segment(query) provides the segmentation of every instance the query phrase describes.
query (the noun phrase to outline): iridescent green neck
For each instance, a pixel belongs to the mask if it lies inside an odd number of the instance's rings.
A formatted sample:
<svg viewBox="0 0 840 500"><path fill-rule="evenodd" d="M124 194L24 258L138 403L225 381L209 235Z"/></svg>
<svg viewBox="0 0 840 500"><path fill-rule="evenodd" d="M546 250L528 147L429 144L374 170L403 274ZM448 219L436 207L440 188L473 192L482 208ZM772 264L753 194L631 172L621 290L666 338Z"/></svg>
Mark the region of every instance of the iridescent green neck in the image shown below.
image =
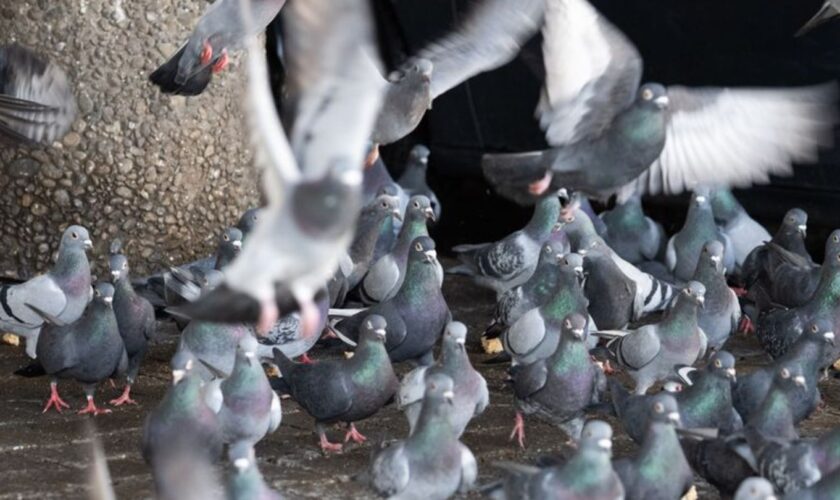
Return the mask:
<svg viewBox="0 0 840 500"><path fill-rule="evenodd" d="M615 207L608 215L610 222L616 224L620 227L626 229L642 229L645 225L645 216L642 209L640 197L634 195L624 203Z"/></svg>
<svg viewBox="0 0 840 500"><path fill-rule="evenodd" d="M531 219L523 230L536 239L545 239L550 235L553 228L557 222L560 212L560 204L559 199L553 195L542 198L537 204Z"/></svg>
<svg viewBox="0 0 840 500"><path fill-rule="evenodd" d="M573 311L583 297L582 293L573 273L561 271L557 278L557 291L543 307L546 317L557 321L561 320Z"/></svg>
<svg viewBox="0 0 840 500"><path fill-rule="evenodd" d="M672 336L690 336L694 335L697 325L697 304L680 293L673 306L667 313L662 322L660 329L662 333L666 333Z"/></svg>
<svg viewBox="0 0 840 500"><path fill-rule="evenodd" d="M421 236L428 236L425 216L421 215L409 215L401 229L393 251L394 254L401 255L407 253L413 240Z"/></svg>
<svg viewBox="0 0 840 500"><path fill-rule="evenodd" d="M750 425L763 434L767 436L773 436L785 438L790 437L790 433L794 421L787 395L783 391L776 387L771 387L758 411L753 416L750 420Z"/></svg>

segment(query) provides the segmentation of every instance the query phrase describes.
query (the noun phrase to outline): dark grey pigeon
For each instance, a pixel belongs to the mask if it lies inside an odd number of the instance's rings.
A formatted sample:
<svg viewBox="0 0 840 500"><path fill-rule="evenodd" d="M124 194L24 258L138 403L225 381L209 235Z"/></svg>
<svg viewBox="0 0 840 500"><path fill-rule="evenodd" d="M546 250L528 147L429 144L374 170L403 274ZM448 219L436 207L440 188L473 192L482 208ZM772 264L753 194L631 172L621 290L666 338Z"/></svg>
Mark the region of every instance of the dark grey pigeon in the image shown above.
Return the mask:
<svg viewBox="0 0 840 500"><path fill-rule="evenodd" d="M329 307L329 296L324 292L315 302L319 312L319 319L318 326L311 332L304 332L301 323L300 314L296 312L282 317L275 323L265 336L261 336L257 339L259 343L257 350L260 359L264 361L271 361L273 357L273 349L279 349L290 359L300 356L302 362L310 361L308 353L317 342L327 323Z"/></svg>
<svg viewBox="0 0 840 500"><path fill-rule="evenodd" d="M58 65L29 49L17 44L0 46L0 143L14 144L21 143L34 143L49 144L60 139L70 130L77 113L75 98L65 73Z"/></svg>
<svg viewBox="0 0 840 500"><path fill-rule="evenodd" d="M579 251L584 258L583 265L586 277L584 288L584 292L589 300L589 312L592 316L595 324L604 329L617 329L625 327L635 318L639 316L637 298L636 282L626 275L614 260L607 245L600 238L587 236L582 239Z"/></svg>
<svg viewBox="0 0 840 500"><path fill-rule="evenodd" d="M660 393L654 396L650 403L650 413L651 417L640 451L634 456L613 461L613 467L623 483L627 499L662 500L680 498L688 492L693 483L693 473L683 453L675 429L680 424L680 417L676 400L669 394Z"/></svg>
<svg viewBox="0 0 840 500"><path fill-rule="evenodd" d="M229 478L226 491L228 500L282 500L282 496L268 486L258 468L254 449L250 447L230 450L229 453L234 469Z"/></svg>
<svg viewBox="0 0 840 500"><path fill-rule="evenodd" d="M356 233L348 251L349 269L343 270L347 276L347 289L353 289L359 284L368 272L374 261L377 242L389 221L392 225L394 219L402 221L402 216L399 205L399 201L396 197L384 193L377 196L363 208L357 223Z"/></svg>
<svg viewBox="0 0 840 500"><path fill-rule="evenodd" d="M254 228L259 217L259 208L250 208L244 212L235 226L242 234L242 242L244 243L248 235Z"/></svg>
<svg viewBox="0 0 840 500"><path fill-rule="evenodd" d="M804 25L800 29L797 33L797 37L803 35L809 32L815 28L838 16L840 13L840 1L836 0L825 0L817 13Z"/></svg>
<svg viewBox="0 0 840 500"><path fill-rule="evenodd" d="M399 178L398 182L408 195L422 194L428 197L434 212L436 220L440 220L442 207L438 198L434 192L427 184L427 171L430 152L429 148L421 144L416 144L410 152L409 158L406 164L405 169Z"/></svg>
<svg viewBox="0 0 840 500"><path fill-rule="evenodd" d="M124 374L127 367L128 361L113 309L114 287L108 283L99 283L95 285L94 298L80 318L74 322L66 324L31 305L32 309L41 314L48 323L42 330L37 346L38 357L45 371L50 377L51 394L44 408L44 413L53 405L59 413L62 407L70 408L58 395L57 384L59 379L73 379L82 384L88 405L77 413L98 415L112 411L96 407L94 400L94 393L97 385L106 379Z"/></svg>
<svg viewBox="0 0 840 500"><path fill-rule="evenodd" d="M721 264L723 268L730 270L734 268L734 254L727 236L716 226L709 197L710 193L708 189L698 189L693 193L692 198L684 224L681 230L668 241L666 252L666 264L678 280L685 281L691 280L705 244L711 241L719 241L723 246L724 252Z"/></svg>
<svg viewBox="0 0 840 500"><path fill-rule="evenodd" d="M527 365L516 365L511 368L511 372L516 408L516 422L511 435L511 440L515 437L523 448L525 438L523 413L529 415L535 415L561 428L567 435L569 440L575 442L579 440L584 421L584 412L592 403L598 403L605 390L606 381L603 372L593 363L586 346L586 317L575 313L567 316L563 321L560 343L555 352L549 357Z"/></svg>
<svg viewBox="0 0 840 500"><path fill-rule="evenodd" d="M663 227L645 215L641 204L641 195L635 194L622 203L617 203L614 208L599 215L606 227L606 231L602 236L609 246L621 257L631 263L637 265L646 261L660 260L664 255L666 239Z"/></svg>
<svg viewBox="0 0 840 500"><path fill-rule="evenodd" d="M477 284L495 291L499 295L510 289L526 282L532 275L536 267L542 245L552 234L560 213L560 202L556 196L547 196L539 201L529 222L523 229L515 232L496 242L455 246L452 250L458 254L460 265L450 268L447 272L471 276Z"/></svg>
<svg viewBox="0 0 840 500"><path fill-rule="evenodd" d="M113 308L128 358L128 366L126 376L126 384L123 394L118 398L110 403L117 406L124 404L137 404L130 397L130 390L136 379L150 342L155 336L156 323L154 310L149 301L137 294L131 285L127 258L122 254L111 255L109 262L110 271L115 290Z"/></svg>
<svg viewBox="0 0 840 500"><path fill-rule="evenodd" d="M93 294L91 286L90 266L85 252L93 247L88 232L84 227L73 225L64 230L59 247L57 261L47 273L18 284L0 284L0 330L17 334L26 338L26 352L32 358L36 357L36 346L38 342L38 335L44 323L43 317L28 306L32 306L65 324L74 322L81 317Z"/></svg>
<svg viewBox="0 0 840 500"><path fill-rule="evenodd" d="M382 497L413 499L448 498L457 493L465 494L472 488L477 476L477 463L471 451L459 441L452 423L454 392L452 379L442 373L435 373L428 378L421 411L415 431L407 439L394 442L376 455L371 464L369 473L372 488Z"/></svg>
<svg viewBox="0 0 840 500"><path fill-rule="evenodd" d="M611 403L613 411L620 421L625 431L631 439L637 443L641 444L647 432L651 416L651 404L656 395L638 394L632 394L614 377L607 378ZM683 389L682 384L673 380L668 380L663 385L663 391L672 394L675 398Z"/></svg>
<svg viewBox="0 0 840 500"><path fill-rule="evenodd" d="M743 424L742 416L733 407L732 385L736 380L735 358L728 351L719 351L712 356L705 368L692 375L692 383L674 395L678 404L683 428L698 428L703 429L714 428L719 429L722 434L729 434L742 428Z"/></svg>
<svg viewBox="0 0 840 500"><path fill-rule="evenodd" d="M621 202L634 192L674 194L703 185L742 186L769 181L769 174L791 174L792 164L801 159L815 162L819 147L826 145L836 119L833 109L836 93L834 84L810 88L772 89L692 88L641 83L643 63L634 45L586 0L552 0L547 3L543 30L543 58L547 74L537 113L550 148L541 151L485 155L482 166L486 177L499 193L521 203L529 203L542 194L563 186L605 200L615 193Z"/></svg>
<svg viewBox="0 0 840 500"><path fill-rule="evenodd" d="M426 110L430 109L432 100L431 89L431 81L433 70L432 62L424 58L416 58L388 75L388 81L381 110L376 120L371 136L374 145L393 143L412 132L417 126L425 114Z"/></svg>
<svg viewBox="0 0 840 500"><path fill-rule="evenodd" d="M742 482L735 494L733 500L777 500L774 489L772 484L764 478L760 477L750 477Z"/></svg>
<svg viewBox="0 0 840 500"><path fill-rule="evenodd" d="M735 197L730 189L719 188L711 191L710 195L713 214L716 223L724 234L729 238L735 261L735 268L730 270L738 274L748 255L755 249L771 239L771 236L764 227L753 219Z"/></svg>
<svg viewBox="0 0 840 500"><path fill-rule="evenodd" d="M401 213L399 218L395 217L386 220L380 229L380 233L376 243L372 262L375 262L391 251L396 243L399 232L402 226L402 214L407 207L408 201L406 198L405 207L401 207ZM381 188L378 195L386 194L399 200L399 195L398 186L394 182Z"/></svg>
<svg viewBox="0 0 840 500"><path fill-rule="evenodd" d="M774 236L764 244L754 249L748 255L743 265L742 278L746 288L751 288L754 284L767 280L766 273L774 267L774 250L780 248L797 256L797 260L802 260L806 263L811 264L812 260L805 246L805 239L807 232L807 214L803 209L795 208L788 211Z"/></svg>
<svg viewBox="0 0 840 500"><path fill-rule="evenodd" d="M386 329L391 327L382 316L371 314L366 316L360 327L358 346L351 358L325 360L312 364L297 364L288 359L281 351L275 350L275 361L281 372L281 382L292 396L315 420L322 451L341 451L343 445L329 442L323 425L341 421L349 426L345 441L363 442L367 439L356 430L354 422L368 418L377 412L396 394L399 384L385 349Z"/></svg>
<svg viewBox="0 0 840 500"><path fill-rule="evenodd" d="M424 365L432 363L432 348L440 337L446 325L451 319L451 314L442 293L438 279L438 262L436 256L434 241L426 235L413 240L409 253L405 279L394 297L338 322L333 328L345 337L354 341L368 315L375 314L384 317L388 325L388 336L385 342L386 349L393 362L412 360Z"/></svg>
<svg viewBox="0 0 840 500"><path fill-rule="evenodd" d="M397 402L409 421L411 432L416 428L421 409L427 380L435 373L444 373L452 379L454 384L454 394L451 424L456 433L456 437L460 437L471 420L484 412L489 404L489 394L486 382L482 375L472 367L465 347L467 328L462 322L452 322L447 327L443 337L440 359L436 365L429 367L419 367L404 375L398 393Z"/></svg>
<svg viewBox="0 0 840 500"><path fill-rule="evenodd" d="M754 435L758 435L766 439L786 441L793 441L799 438L792 402L796 392L807 390L807 381L801 367L795 363L791 363L778 369L768 390L762 402L746 421L747 426ZM752 442L751 447L755 448Z"/></svg>
<svg viewBox="0 0 840 500"><path fill-rule="evenodd" d="M706 290L704 306L698 313L698 324L706 335L710 352L719 351L739 326L742 313L738 298L734 291L728 286L723 265L724 255L724 245L719 241L713 240L704 244L691 280L704 284Z"/></svg>

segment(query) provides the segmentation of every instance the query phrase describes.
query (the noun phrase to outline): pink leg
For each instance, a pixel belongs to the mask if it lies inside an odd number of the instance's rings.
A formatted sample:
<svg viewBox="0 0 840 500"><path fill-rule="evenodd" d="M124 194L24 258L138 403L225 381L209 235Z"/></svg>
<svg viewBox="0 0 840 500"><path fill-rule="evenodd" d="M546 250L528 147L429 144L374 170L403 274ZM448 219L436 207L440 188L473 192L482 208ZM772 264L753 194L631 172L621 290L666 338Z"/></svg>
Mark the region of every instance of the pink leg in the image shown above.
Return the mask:
<svg viewBox="0 0 840 500"><path fill-rule="evenodd" d="M320 313L317 307L311 298L304 300L299 300L300 308L300 319L302 336L307 337L316 333L320 323Z"/></svg>
<svg viewBox="0 0 840 500"><path fill-rule="evenodd" d="M748 292L745 288L741 287L730 287L737 297L745 297L748 293Z"/></svg>
<svg viewBox="0 0 840 500"><path fill-rule="evenodd" d="M222 54L218 60L211 66L212 73L216 74L222 71L228 66L229 62L229 57L227 53L226 49L223 49Z"/></svg>
<svg viewBox="0 0 840 500"><path fill-rule="evenodd" d="M312 364L316 363L309 357L308 353L305 353L299 357L299 362L303 364Z"/></svg>
<svg viewBox="0 0 840 500"><path fill-rule="evenodd" d="M749 317L745 313L741 318L738 328L739 333L749 334L755 332L755 328L753 323Z"/></svg>
<svg viewBox="0 0 840 500"><path fill-rule="evenodd" d="M341 443L332 443L329 441L324 433L320 433L320 446L322 451L326 453L331 452L341 452L343 447Z"/></svg>
<svg viewBox="0 0 840 500"><path fill-rule="evenodd" d="M131 404L135 405L138 404L136 401L130 398L130 393L131 385L127 384L125 387L123 392L121 396L117 398L110 401L109 404L116 406L120 406L124 404Z"/></svg>
<svg viewBox="0 0 840 500"><path fill-rule="evenodd" d="M94 401L93 396L87 396L87 406L78 412L78 414L91 414L95 416L102 414L106 414L111 413L111 409L103 409L96 407Z"/></svg>
<svg viewBox="0 0 840 500"><path fill-rule="evenodd" d="M71 407L64 401L60 397L57 388L57 382L51 382L50 387L51 395L43 409L42 413L46 413L50 407L54 406L57 412L61 413L62 409Z"/></svg>
<svg viewBox="0 0 840 500"><path fill-rule="evenodd" d="M353 423L350 423L344 441L346 443L352 439L356 443L362 444L368 439L358 431Z"/></svg>
<svg viewBox="0 0 840 500"><path fill-rule="evenodd" d="M202 47L202 50L199 57L199 63L203 66L208 64L212 58L213 53L213 49L209 42L205 41Z"/></svg>
<svg viewBox="0 0 840 500"><path fill-rule="evenodd" d="M549 170L542 178L530 184L528 188L530 194L537 196L542 195L549 187L551 183L553 176L552 172Z"/></svg>
<svg viewBox="0 0 840 500"><path fill-rule="evenodd" d="M379 157L379 145L375 143L366 157L364 165L364 168L367 169L371 168L376 162Z"/></svg>
<svg viewBox="0 0 840 500"><path fill-rule="evenodd" d="M263 301L258 321L256 327L257 333L262 336L268 333L279 317L279 312L276 304L273 299L271 300Z"/></svg>
<svg viewBox="0 0 840 500"><path fill-rule="evenodd" d="M509 439L512 440L516 437L520 447L524 449L525 430L524 427L524 419L521 412L517 411L515 418L515 424L511 433Z"/></svg>

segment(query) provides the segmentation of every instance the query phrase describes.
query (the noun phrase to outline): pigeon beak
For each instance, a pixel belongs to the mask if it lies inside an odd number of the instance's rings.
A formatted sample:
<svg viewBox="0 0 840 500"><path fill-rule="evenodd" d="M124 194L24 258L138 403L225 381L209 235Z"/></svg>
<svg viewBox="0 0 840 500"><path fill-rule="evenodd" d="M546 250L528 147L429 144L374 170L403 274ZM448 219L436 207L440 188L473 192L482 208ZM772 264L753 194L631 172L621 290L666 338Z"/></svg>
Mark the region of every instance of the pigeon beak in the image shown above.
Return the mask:
<svg viewBox="0 0 840 500"><path fill-rule="evenodd" d="M239 458L235 460L233 464L236 469L241 472L249 468L250 464L250 460L246 458Z"/></svg>
<svg viewBox="0 0 840 500"><path fill-rule="evenodd" d="M253 359L255 357L255 353L250 351L244 353L244 356L249 359Z"/></svg>
<svg viewBox="0 0 840 500"><path fill-rule="evenodd" d="M424 253L426 262L431 263L435 262L437 259L436 260L436 255L437 255L435 250L429 250L425 252Z"/></svg>
<svg viewBox="0 0 840 500"><path fill-rule="evenodd" d="M736 380L736 372L735 368L730 368L726 370L726 373L727 377L734 381Z"/></svg>
<svg viewBox="0 0 840 500"><path fill-rule="evenodd" d="M582 278L584 277L584 268L581 266L576 266L574 269L575 274L579 277Z"/></svg>
<svg viewBox="0 0 840 500"><path fill-rule="evenodd" d="M455 340L455 342L459 345L465 345L465 343L466 339L461 337L460 337Z"/></svg>
<svg viewBox="0 0 840 500"><path fill-rule="evenodd" d="M671 412L667 414L667 419L677 426L681 424L681 420L680 415L678 412Z"/></svg>
<svg viewBox="0 0 840 500"><path fill-rule="evenodd" d="M697 299L697 301L701 308L704 308L705 306L705 297L703 296L698 296Z"/></svg>
<svg viewBox="0 0 840 500"><path fill-rule="evenodd" d="M87 239L83 241L84 248L88 250L93 248L93 244L92 240L88 239Z"/></svg>
<svg viewBox="0 0 840 500"><path fill-rule="evenodd" d="M581 339L583 338L584 330L579 328L575 328L577 329L572 329L571 332L576 339Z"/></svg>
<svg viewBox="0 0 840 500"><path fill-rule="evenodd" d="M717 255L714 255L710 257L710 260L716 264L719 264L721 261L721 256Z"/></svg>
<svg viewBox="0 0 840 500"><path fill-rule="evenodd" d="M242 245L242 242L238 240L232 242L232 246L237 250L241 249Z"/></svg>
<svg viewBox="0 0 840 500"><path fill-rule="evenodd" d="M430 221L436 222L436 218L433 210L431 207L427 207L424 211L426 218L432 220Z"/></svg>
<svg viewBox="0 0 840 500"><path fill-rule="evenodd" d="M824 338L826 342L833 346L835 345L835 333L830 331L823 334Z"/></svg>
<svg viewBox="0 0 840 500"><path fill-rule="evenodd" d="M565 206L571 199L571 198L566 188L562 188L557 191L557 197L560 199L561 205Z"/></svg>
<svg viewBox="0 0 840 500"><path fill-rule="evenodd" d="M116 281L119 277L120 273L119 270L112 270L111 273L112 279Z"/></svg>
<svg viewBox="0 0 840 500"><path fill-rule="evenodd" d="M392 211L392 217L397 220L400 221L404 220L403 219L402 215L398 209L396 209Z"/></svg>
<svg viewBox="0 0 840 500"><path fill-rule="evenodd" d="M173 385L177 385L184 377L186 373L185 370L179 369L172 371Z"/></svg>
<svg viewBox="0 0 840 500"><path fill-rule="evenodd" d="M384 340L386 337L386 331L387 330L379 328L381 329L376 329L375 328L374 333L380 340Z"/></svg>
<svg viewBox="0 0 840 500"><path fill-rule="evenodd" d="M797 228L800 234L804 237L808 236L807 235L807 225L804 224L802 225L797 226Z"/></svg>
<svg viewBox="0 0 840 500"><path fill-rule="evenodd" d="M103 297L103 302L110 305L113 301L113 297Z"/></svg>
<svg viewBox="0 0 840 500"><path fill-rule="evenodd" d="M702 196L697 196L695 200L697 204L701 204L706 202L706 197L701 195Z"/></svg>
<svg viewBox="0 0 840 500"><path fill-rule="evenodd" d="M586 256L588 254L588 250L582 248L578 250L577 253L582 256Z"/></svg>
<svg viewBox="0 0 840 500"><path fill-rule="evenodd" d="M612 443L611 439L604 438L597 441L597 443L598 447L606 451L608 451L612 449Z"/></svg>
<svg viewBox="0 0 840 500"><path fill-rule="evenodd" d="M669 105L669 98L667 95L663 95L658 97L653 101L656 106L661 109L666 109Z"/></svg>
<svg viewBox="0 0 840 500"><path fill-rule="evenodd" d="M451 390L443 392L443 396L447 401L451 403L454 399L454 392Z"/></svg>
<svg viewBox="0 0 840 500"><path fill-rule="evenodd" d="M806 388L806 382L805 377L800 375L793 378L794 383L798 386L802 388Z"/></svg>

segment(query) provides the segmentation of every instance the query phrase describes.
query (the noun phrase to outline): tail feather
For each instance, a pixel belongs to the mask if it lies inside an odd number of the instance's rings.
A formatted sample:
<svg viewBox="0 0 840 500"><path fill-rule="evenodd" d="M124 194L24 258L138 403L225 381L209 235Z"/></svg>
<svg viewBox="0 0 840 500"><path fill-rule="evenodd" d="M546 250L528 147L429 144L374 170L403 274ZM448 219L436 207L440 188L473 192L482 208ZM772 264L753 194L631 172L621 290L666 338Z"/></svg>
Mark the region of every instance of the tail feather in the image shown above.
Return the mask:
<svg viewBox="0 0 840 500"><path fill-rule="evenodd" d="M482 169L486 178L496 191L501 195L523 205L533 205L538 197L529 192L529 185L539 180L545 176L550 165L545 156L545 152L541 151L536 152L497 154L485 154L482 159Z"/></svg>

